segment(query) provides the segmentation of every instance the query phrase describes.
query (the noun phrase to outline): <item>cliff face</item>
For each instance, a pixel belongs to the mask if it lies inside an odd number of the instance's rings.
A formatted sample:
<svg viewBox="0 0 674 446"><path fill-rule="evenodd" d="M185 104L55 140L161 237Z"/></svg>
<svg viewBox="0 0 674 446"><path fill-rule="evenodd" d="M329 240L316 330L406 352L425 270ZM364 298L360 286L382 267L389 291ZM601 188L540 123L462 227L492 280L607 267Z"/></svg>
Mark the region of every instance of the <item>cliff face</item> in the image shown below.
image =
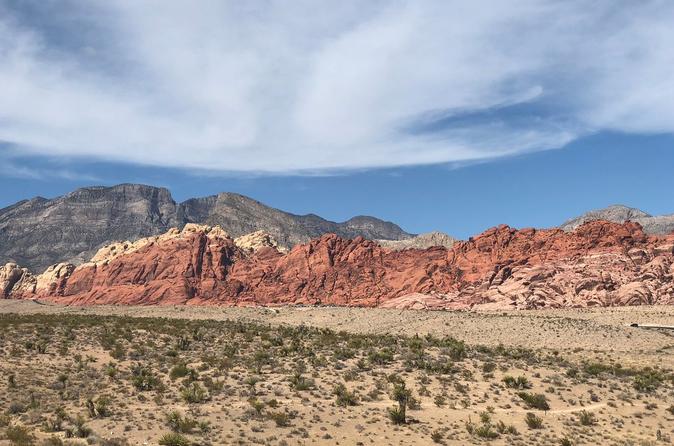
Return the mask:
<svg viewBox="0 0 674 446"><path fill-rule="evenodd" d="M161 233L180 223L176 218L177 206L166 189L137 185L122 185L109 188L98 187L82 189L52 200L39 198L23 202L0 211L0 261L12 261L36 271L43 271L47 266L64 261L82 261L88 259L99 246L106 241L131 239Z"/></svg>
<svg viewBox="0 0 674 446"><path fill-rule="evenodd" d="M238 305L319 304L408 308L530 308L600 305L674 304L674 236L648 236L637 223L619 224L595 220L572 231L523 229L517 230L504 226L493 228L465 242L457 242L450 248L441 247L395 251L363 238L345 239L330 233L283 254L276 249L272 238L262 235L233 239L220 229L194 225L140 242L134 247L102 249L92 262L79 266L65 279L62 273L56 285L38 287L35 292L11 291L10 296L17 298L43 298L66 303ZM272 240L251 247L250 240Z"/></svg>
<svg viewBox="0 0 674 446"><path fill-rule="evenodd" d="M272 235L282 247L290 247L298 243L303 243L327 233L335 233L347 237L361 236L397 240L411 237L396 225L370 217L359 217L343 223L335 223L313 215L298 216L272 208L242 195L225 193L209 197L191 199L179 204L174 201L168 189L132 184L125 184L111 187L95 187L80 189L64 196L49 200L41 198L21 202L0 210L0 264L11 262L40 272L50 265L65 261L77 264L88 260L99 247L114 241L134 240L163 233L173 227L181 227L189 223L218 225L235 238L261 229Z"/></svg>

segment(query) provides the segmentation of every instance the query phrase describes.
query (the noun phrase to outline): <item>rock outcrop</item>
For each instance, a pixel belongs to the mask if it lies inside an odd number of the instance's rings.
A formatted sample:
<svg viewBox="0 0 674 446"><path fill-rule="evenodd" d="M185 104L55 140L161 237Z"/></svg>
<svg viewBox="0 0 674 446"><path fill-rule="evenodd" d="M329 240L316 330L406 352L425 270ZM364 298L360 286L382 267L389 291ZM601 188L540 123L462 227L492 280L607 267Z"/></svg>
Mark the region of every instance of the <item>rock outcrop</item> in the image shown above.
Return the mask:
<svg viewBox="0 0 674 446"><path fill-rule="evenodd" d="M424 249L437 246L451 248L458 240L444 233L435 231L435 232L423 233L407 239L401 240L376 240L380 245L387 248L396 250L413 249Z"/></svg>
<svg viewBox="0 0 674 446"><path fill-rule="evenodd" d="M561 225L560 228L566 231L571 231L583 224L591 221L604 220L617 223L623 223L627 221L631 221L639 223L643 228L644 232L648 234L664 235L674 233L674 214L668 215L653 216L636 208L632 208L621 205L614 205L606 208L590 211L578 217L572 218Z"/></svg>
<svg viewBox="0 0 674 446"><path fill-rule="evenodd" d="M331 233L283 253L276 249L272 236L259 233L233 239L219 227L188 225L181 231L173 229L164 234L140 240L134 244L109 245L100 250L91 261L75 268L71 265L57 265L36 278L15 265L8 265L1 271L0 280L10 297L47 299L70 304L147 304L248 305L310 304L433 309L480 308L488 309L674 304L674 236L646 235L639 224L631 222L621 224L592 220L569 233L560 229L514 229L507 226L496 227L468 240L454 243L452 247L392 250L364 238L345 239Z"/></svg>
<svg viewBox="0 0 674 446"><path fill-rule="evenodd" d="M269 234L284 248L300 243L305 243L326 233L336 233L347 238L360 236L377 239L404 239L412 236L394 224L371 217L357 217L342 223L331 222L314 215L295 215L272 208L250 198L238 194L224 193L208 197L189 199L182 203L176 203L167 189L135 184L124 184L110 187L87 187L53 199L37 198L22 201L0 210L0 264L11 262L38 272L53 264L64 262L79 264L90 259L97 250L118 240L129 240L117 246L116 250L143 238L162 234L174 227L180 228L190 223L219 226L234 238L261 230Z"/></svg>

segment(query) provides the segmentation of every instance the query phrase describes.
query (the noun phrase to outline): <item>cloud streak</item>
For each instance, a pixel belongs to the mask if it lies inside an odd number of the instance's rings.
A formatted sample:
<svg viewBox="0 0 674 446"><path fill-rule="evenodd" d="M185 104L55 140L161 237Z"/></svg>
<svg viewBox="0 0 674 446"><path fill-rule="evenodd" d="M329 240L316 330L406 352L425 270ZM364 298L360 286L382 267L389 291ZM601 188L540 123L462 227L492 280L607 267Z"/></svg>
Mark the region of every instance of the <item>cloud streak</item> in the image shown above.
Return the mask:
<svg viewBox="0 0 674 446"><path fill-rule="evenodd" d="M350 2L281 1L231 2L204 0L197 3L159 0L106 2L0 2L0 141L13 145L21 155L48 155L222 171L295 173L482 160L530 151L557 148L587 134L603 130L648 133L674 133L674 27L674 4L666 1L625 2L601 1L593 3L521 0L510 2L396 1Z"/></svg>

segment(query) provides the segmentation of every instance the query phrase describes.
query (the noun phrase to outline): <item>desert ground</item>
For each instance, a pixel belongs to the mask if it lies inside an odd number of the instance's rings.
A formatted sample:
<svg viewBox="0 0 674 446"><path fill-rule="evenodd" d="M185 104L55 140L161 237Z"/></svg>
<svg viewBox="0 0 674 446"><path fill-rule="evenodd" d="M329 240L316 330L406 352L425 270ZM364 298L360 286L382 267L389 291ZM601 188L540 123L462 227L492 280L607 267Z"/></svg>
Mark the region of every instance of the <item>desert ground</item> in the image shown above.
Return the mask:
<svg viewBox="0 0 674 446"><path fill-rule="evenodd" d="M122 306L69 307L30 301L0 299L0 444L201 445L244 444L277 445L405 445L428 444L650 445L669 444L674 436L674 330L634 328L631 323L674 325L674 307L646 307L495 312L455 312L316 307L240 308L169 306L138 307Z"/></svg>

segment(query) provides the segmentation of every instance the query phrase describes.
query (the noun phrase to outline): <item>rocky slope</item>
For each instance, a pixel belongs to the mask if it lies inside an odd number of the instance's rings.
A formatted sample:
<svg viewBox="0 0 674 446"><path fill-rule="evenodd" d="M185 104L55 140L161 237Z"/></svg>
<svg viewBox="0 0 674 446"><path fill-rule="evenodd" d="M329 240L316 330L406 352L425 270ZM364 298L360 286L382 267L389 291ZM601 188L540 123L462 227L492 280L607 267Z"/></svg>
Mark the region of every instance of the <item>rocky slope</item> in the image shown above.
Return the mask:
<svg viewBox="0 0 674 446"><path fill-rule="evenodd" d="M66 261L78 264L90 258L98 248L113 241L137 239L166 232L172 227L181 227L188 223L219 225L230 235L237 237L259 230L269 233L284 247L308 241L325 233L335 233L345 237L365 236L369 238L404 239L411 236L394 224L371 217L357 217L342 223L331 222L314 215L298 216L269 207L242 195L225 193L210 197L191 199L179 204L174 201L168 189L132 184L123 184L111 187L94 187L84 188L54 199L36 198L20 202L0 210L0 264L11 262L39 271L53 264Z"/></svg>
<svg viewBox="0 0 674 446"><path fill-rule="evenodd" d="M632 221L637 222L642 225L644 232L651 234L669 234L674 232L674 215L669 215L653 216L636 208L632 208L621 205L614 205L606 208L590 211L578 217L572 218L561 225L560 228L566 231L570 231L576 228L582 224L590 221L603 220L619 223L627 221Z"/></svg>
<svg viewBox="0 0 674 446"><path fill-rule="evenodd" d="M349 240L330 233L283 254L276 249L272 238L262 234L233 240L221 228L192 225L141 241L132 247L104 247L91 261L76 268L59 267L60 274L50 271L51 283L41 276L22 280L35 286L11 286L10 297L51 299L58 302L83 304L156 304L240 305L317 304L411 308L523 308L665 304L674 304L674 236L646 235L639 224L631 222L621 224L593 220L569 232L557 229L542 230L496 227L466 241L458 241L450 248L392 250L360 237ZM7 277L28 274L15 272L16 265L5 267ZM252 240L267 242L248 244Z"/></svg>
<svg viewBox="0 0 674 446"><path fill-rule="evenodd" d="M424 249L436 246L440 246L448 248L452 247L458 240L442 232L430 232L426 233L420 234L410 238L402 240L375 240L383 247L396 250L413 249Z"/></svg>

